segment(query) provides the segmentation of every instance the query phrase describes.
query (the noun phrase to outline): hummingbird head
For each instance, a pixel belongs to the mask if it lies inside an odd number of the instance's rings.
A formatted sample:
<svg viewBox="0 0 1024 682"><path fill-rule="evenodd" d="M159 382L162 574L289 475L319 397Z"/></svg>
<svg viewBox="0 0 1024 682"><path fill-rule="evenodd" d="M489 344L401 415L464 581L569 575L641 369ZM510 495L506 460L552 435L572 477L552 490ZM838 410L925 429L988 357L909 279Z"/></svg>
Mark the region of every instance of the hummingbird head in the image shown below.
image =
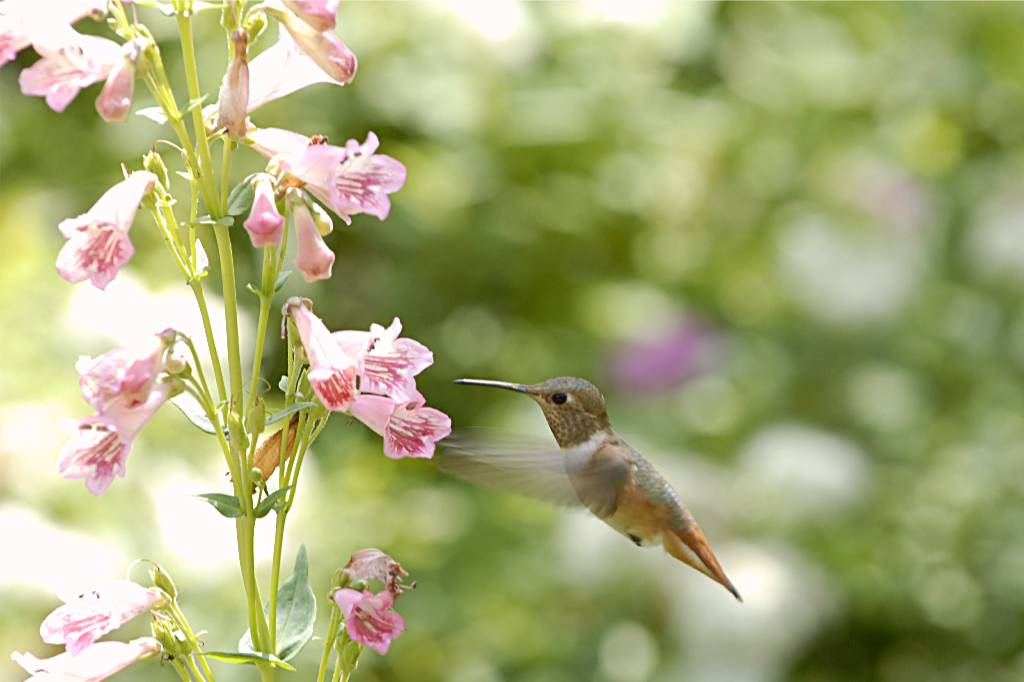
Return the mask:
<svg viewBox="0 0 1024 682"><path fill-rule="evenodd" d="M568 447L585 442L595 433L610 428L604 397L593 383L577 377L556 377L537 384L519 384L499 381L468 379L457 379L454 383L487 386L507 389L527 395L539 404L555 439L561 447Z"/></svg>

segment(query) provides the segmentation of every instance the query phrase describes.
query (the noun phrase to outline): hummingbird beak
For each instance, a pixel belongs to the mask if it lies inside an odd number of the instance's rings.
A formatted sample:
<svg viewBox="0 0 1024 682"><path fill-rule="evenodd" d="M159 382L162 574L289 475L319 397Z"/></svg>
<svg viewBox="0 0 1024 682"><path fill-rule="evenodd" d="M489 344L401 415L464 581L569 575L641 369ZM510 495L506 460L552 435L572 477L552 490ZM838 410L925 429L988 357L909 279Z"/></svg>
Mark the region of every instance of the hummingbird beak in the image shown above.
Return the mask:
<svg viewBox="0 0 1024 682"><path fill-rule="evenodd" d="M514 383L490 380L474 379L455 379L453 383L457 384L496 387L514 391L516 392L529 394L530 390L526 385Z"/></svg>

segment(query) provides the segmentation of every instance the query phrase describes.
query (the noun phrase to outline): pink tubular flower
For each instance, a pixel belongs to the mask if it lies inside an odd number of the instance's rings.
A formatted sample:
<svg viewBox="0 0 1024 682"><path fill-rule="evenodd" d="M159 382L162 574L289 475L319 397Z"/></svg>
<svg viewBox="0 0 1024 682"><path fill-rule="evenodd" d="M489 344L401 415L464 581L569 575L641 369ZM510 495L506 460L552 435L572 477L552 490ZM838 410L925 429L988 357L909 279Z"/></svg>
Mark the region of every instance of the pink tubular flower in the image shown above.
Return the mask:
<svg viewBox="0 0 1024 682"><path fill-rule="evenodd" d="M345 331L335 332L334 336L350 355L364 354L360 375L360 392L365 393L383 394L397 401L408 401L417 396L414 377L433 363L433 354L428 348L413 339L401 338L402 324L396 317L388 328L373 323L369 332L357 331Z"/></svg>
<svg viewBox="0 0 1024 682"><path fill-rule="evenodd" d="M331 83L339 86L344 85L351 80L337 81L330 76L298 47L286 31L280 31L278 41L253 59L249 66L250 86L247 110L251 112L269 102L283 97L311 85L321 83Z"/></svg>
<svg viewBox="0 0 1024 682"><path fill-rule="evenodd" d="M388 195L401 189L406 179L406 169L400 162L390 156L375 154L380 142L374 132L369 132L366 141L361 145L351 138L344 147L312 143L311 139L286 130L269 128L250 131L249 140L255 149L269 158L279 160L287 173L305 184L305 188L329 207L347 223L351 224L351 215L366 213L383 221L388 216L391 204Z"/></svg>
<svg viewBox="0 0 1024 682"><path fill-rule="evenodd" d="M337 11L340 0L283 0L284 5L297 16L318 31L330 31L335 28Z"/></svg>
<svg viewBox="0 0 1024 682"><path fill-rule="evenodd" d="M71 432L72 438L61 449L58 467L60 475L68 479L85 479L88 490L95 495L103 494L115 477L124 477L126 470L126 461L135 437L157 410L170 396L172 386L165 382L152 385L144 402L136 402L122 396L107 404L101 414L64 423L64 427Z"/></svg>
<svg viewBox="0 0 1024 682"><path fill-rule="evenodd" d="M147 400L152 387L163 367L162 361L166 347L159 337L153 336L151 342L140 348L117 348L92 359L83 355L75 365L80 374L80 388L87 403L101 413L117 400L129 407L134 407Z"/></svg>
<svg viewBox="0 0 1024 682"><path fill-rule="evenodd" d="M435 450L435 443L451 434L451 419L437 409L424 407L425 402L423 396L417 392L411 400L398 402L386 397L373 395L359 395L352 404L351 413L372 430L384 437L384 455L394 459L407 457L432 458Z"/></svg>
<svg viewBox="0 0 1024 682"><path fill-rule="evenodd" d="M28 653L13 652L11 658L32 675L26 682L99 682L113 675L137 661L159 653L161 649L159 642L151 637L142 637L128 642L110 641L93 644L77 656L67 652L45 659L39 659Z"/></svg>
<svg viewBox="0 0 1024 682"><path fill-rule="evenodd" d="M65 604L49 614L40 626L40 634L44 642L52 644L65 644L68 652L75 657L105 634L114 630L138 615L153 608L162 597L158 591L145 588L131 581L112 581L84 593L63 597Z"/></svg>
<svg viewBox="0 0 1024 682"><path fill-rule="evenodd" d="M247 128L247 107L249 100L249 91L250 77L247 52L248 48L248 34L243 30L236 30L231 33L232 49L232 59L225 74L220 90L217 108L216 128L226 130L230 138L236 140L244 136Z"/></svg>
<svg viewBox="0 0 1024 682"><path fill-rule="evenodd" d="M386 654L392 641L405 631L405 620L392 609L394 598L391 592L385 590L375 596L366 589L361 593L355 590L345 588L334 593L333 599L344 614L346 629L351 640L373 648L382 655Z"/></svg>
<svg viewBox="0 0 1024 682"><path fill-rule="evenodd" d="M356 378L358 359L348 355L317 316L313 314L308 300L292 298L285 305L283 314L292 318L300 335L302 344L309 361L310 368L308 376L312 388L325 407L332 411L347 411L356 397Z"/></svg>
<svg viewBox="0 0 1024 682"><path fill-rule="evenodd" d="M317 227L313 217L305 202L300 199L289 203L289 209L295 225L297 244L297 251L295 263L302 273L306 282L311 282L331 277L335 255L326 244Z"/></svg>
<svg viewBox="0 0 1024 682"><path fill-rule="evenodd" d="M142 41L136 40L125 44L123 51L123 59L113 67L108 76L105 85L96 101L96 108L103 119L110 123L124 122L130 112L133 98L136 64L142 53Z"/></svg>
<svg viewBox="0 0 1024 682"><path fill-rule="evenodd" d="M55 111L62 112L77 95L81 89L106 78L110 71L122 58L121 46L113 41L95 36L80 34L68 27L61 30L55 30L34 38L33 46L43 58L19 73L19 82L23 95L44 96L48 106Z"/></svg>
<svg viewBox="0 0 1024 682"><path fill-rule="evenodd" d="M243 224L250 236L253 246L261 247L280 243L284 221L276 206L273 178L265 173L260 173L254 181L255 193L252 207L249 216Z"/></svg>
<svg viewBox="0 0 1024 682"><path fill-rule="evenodd" d="M134 252L128 233L141 200L153 187L157 179L154 174L144 171L136 171L124 180L110 188L86 214L60 222L59 229L68 240L58 255L56 263L58 273L69 282L77 282L88 279L101 290L114 279L119 269L130 259Z"/></svg>
<svg viewBox="0 0 1024 682"><path fill-rule="evenodd" d="M334 80L340 83L350 82L354 77L357 69L357 61L355 56L343 42L331 31L322 31L314 28L290 11L268 8L268 12L275 16L302 50L328 75Z"/></svg>

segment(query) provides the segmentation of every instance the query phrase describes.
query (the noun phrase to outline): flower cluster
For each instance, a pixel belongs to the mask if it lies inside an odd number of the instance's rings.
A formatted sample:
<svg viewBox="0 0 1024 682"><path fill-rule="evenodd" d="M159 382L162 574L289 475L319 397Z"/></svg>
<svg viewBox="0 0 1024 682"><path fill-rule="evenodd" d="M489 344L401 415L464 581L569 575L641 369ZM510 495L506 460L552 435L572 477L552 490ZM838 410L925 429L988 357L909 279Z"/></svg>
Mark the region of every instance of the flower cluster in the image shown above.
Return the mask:
<svg viewBox="0 0 1024 682"><path fill-rule="evenodd" d="M160 653L161 644L153 637L143 637L127 642L113 641L95 642L101 637L141 614L159 607L164 601L165 596L160 590L143 587L131 581L111 581L90 590L61 597L65 603L47 616L40 627L40 634L44 642L52 644L64 644L67 651L47 659L39 659L28 653L13 652L12 659L33 676L29 680L70 680L90 682L105 679L138 660Z"/></svg>
<svg viewBox="0 0 1024 682"><path fill-rule="evenodd" d="M434 456L435 443L451 433L451 418L434 408L425 407L424 397L416 390L415 376L434 362L431 351L415 340L400 337L402 327L397 317L387 329L374 323L369 331L341 331L332 333L313 312L310 300L295 297L285 304L283 314L295 324L310 366L308 377L311 387L325 407L330 411L350 413L384 438L384 453L393 458Z"/></svg>
<svg viewBox="0 0 1024 682"><path fill-rule="evenodd" d="M97 411L94 415L65 423L72 437L61 450L58 467L60 474L69 479L85 479L87 488L96 496L105 491L115 477L125 476L126 460L135 437L162 404L171 397L175 386L168 376L168 350L177 333L169 329L141 347L114 349L96 358L81 357L75 368L80 372L80 388L85 401Z"/></svg>

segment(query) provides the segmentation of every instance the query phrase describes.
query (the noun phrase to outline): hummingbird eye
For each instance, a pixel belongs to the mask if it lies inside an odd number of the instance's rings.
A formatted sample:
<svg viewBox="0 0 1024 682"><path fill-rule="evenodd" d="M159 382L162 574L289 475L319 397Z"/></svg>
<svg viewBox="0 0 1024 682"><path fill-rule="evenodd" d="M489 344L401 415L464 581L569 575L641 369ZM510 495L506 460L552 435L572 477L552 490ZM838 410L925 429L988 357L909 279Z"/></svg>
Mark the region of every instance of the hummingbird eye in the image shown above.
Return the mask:
<svg viewBox="0 0 1024 682"><path fill-rule="evenodd" d="M551 395L551 401L557 405L561 405L567 402L568 398L567 394L563 392L559 392Z"/></svg>

